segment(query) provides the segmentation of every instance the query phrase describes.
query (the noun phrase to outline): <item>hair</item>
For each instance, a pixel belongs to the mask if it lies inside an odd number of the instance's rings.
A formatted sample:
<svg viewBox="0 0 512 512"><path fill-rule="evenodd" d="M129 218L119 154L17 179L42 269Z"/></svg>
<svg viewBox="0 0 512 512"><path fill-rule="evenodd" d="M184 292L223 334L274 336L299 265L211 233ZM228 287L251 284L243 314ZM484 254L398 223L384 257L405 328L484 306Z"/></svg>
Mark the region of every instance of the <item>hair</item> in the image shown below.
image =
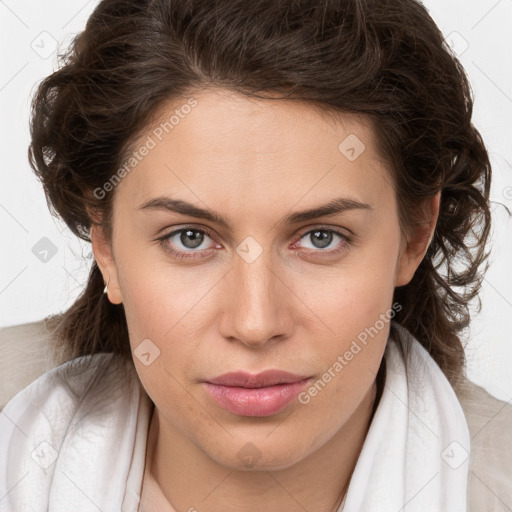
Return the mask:
<svg viewBox="0 0 512 512"><path fill-rule="evenodd" d="M395 288L393 300L402 306L393 319L419 340L453 384L465 371L464 332L470 323L469 304L478 295L485 270L481 268L487 257L486 245L491 221L489 202L491 168L484 142L471 120L473 105L472 93L466 73L423 4L413 0L102 0L97 6L85 26L62 56L60 68L40 83L32 103L30 163L43 185L50 211L62 218L74 234L88 242L91 225L98 221L110 235L113 191L100 199L92 192L109 181L127 157L129 148L164 104L208 88L222 88L257 98L303 100L332 114L356 113L371 121L379 154L388 164L397 200L400 227L405 234L417 223L426 222L419 207L441 190L440 210L432 242L409 284ZM87 284L75 303L65 312L48 319L68 358L108 351L131 359L127 325L123 305L112 305L103 294L104 282L97 264L93 261ZM99 212L98 220L90 212Z"/></svg>

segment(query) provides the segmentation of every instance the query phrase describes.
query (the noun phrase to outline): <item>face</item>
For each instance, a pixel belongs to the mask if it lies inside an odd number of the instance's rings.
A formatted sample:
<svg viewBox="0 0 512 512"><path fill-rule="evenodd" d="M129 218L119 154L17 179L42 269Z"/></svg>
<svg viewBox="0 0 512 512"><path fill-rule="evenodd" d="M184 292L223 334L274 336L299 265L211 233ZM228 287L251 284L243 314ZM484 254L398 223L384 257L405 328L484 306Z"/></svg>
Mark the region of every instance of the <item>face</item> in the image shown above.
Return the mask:
<svg viewBox="0 0 512 512"><path fill-rule="evenodd" d="M197 102L193 108L181 108L187 101L170 104L137 143L151 148L114 189L112 244L108 245L97 227L93 235L93 249L109 289L109 301L124 304L136 369L163 422L212 459L227 467L243 467L243 449L255 452L260 468L284 468L296 463L325 444L350 421L373 385L388 337L394 287L408 283L425 252L427 243L407 243L400 231L394 190L388 169L377 154L371 126L361 117L341 113L335 121L302 101L252 99L229 91L207 90L194 95ZM269 369L283 370L310 380L257 392L205 384L229 371L256 374ZM171 130L160 127L177 109L181 114ZM209 211L209 218L195 210Z"/></svg>

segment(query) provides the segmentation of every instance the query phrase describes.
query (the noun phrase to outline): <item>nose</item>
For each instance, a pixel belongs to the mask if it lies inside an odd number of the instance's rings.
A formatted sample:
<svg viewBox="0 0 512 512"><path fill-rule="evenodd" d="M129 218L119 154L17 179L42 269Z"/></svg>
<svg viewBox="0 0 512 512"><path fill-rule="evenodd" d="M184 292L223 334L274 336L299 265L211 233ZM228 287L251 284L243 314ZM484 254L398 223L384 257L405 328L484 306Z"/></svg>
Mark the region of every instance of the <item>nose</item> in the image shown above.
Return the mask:
<svg viewBox="0 0 512 512"><path fill-rule="evenodd" d="M221 324L221 333L226 339L238 341L249 347L254 348L260 347L270 342L276 342L290 336L293 326L293 321L290 311L290 307L293 294L271 260L264 252L255 261L248 263L243 258L236 256L232 270L225 277L226 293Z"/></svg>

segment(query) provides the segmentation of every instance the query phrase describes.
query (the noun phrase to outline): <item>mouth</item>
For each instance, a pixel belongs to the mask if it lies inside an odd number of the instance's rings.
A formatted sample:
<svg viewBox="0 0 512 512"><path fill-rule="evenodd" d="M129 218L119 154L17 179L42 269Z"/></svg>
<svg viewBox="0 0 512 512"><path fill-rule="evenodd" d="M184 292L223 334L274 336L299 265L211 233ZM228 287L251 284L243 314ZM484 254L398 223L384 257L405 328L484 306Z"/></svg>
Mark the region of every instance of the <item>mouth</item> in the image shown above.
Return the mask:
<svg viewBox="0 0 512 512"><path fill-rule="evenodd" d="M214 401L224 409L234 414L242 416L258 416L262 417L276 414L282 410L294 400L306 386L312 378L308 376L298 375L278 370L269 370L255 375L244 372L236 372L228 373L204 382L205 390Z"/></svg>

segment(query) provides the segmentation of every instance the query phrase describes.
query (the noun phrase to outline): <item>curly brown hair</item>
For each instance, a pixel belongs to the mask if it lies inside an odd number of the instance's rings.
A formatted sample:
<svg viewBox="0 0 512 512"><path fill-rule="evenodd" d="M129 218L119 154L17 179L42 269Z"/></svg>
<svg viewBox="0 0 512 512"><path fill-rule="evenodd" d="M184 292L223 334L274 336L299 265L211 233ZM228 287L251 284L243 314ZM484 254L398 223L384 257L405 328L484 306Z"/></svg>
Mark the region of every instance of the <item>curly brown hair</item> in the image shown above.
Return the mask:
<svg viewBox="0 0 512 512"><path fill-rule="evenodd" d="M332 113L356 112L372 120L379 152L389 165L399 209L399 221L404 234L415 223L422 221L420 204L441 191L440 210L434 237L411 282L395 289L394 299L403 306L394 318L422 343L453 384L463 373L465 364L463 331L470 324L469 304L478 294L485 270L486 246L491 220L489 204L491 168L484 142L471 121L473 105L471 88L463 67L445 43L443 36L423 5L415 0L102 0L63 57L61 67L41 82L32 104L30 164L42 182L50 209L61 217L77 236L88 241L92 222L101 222L110 234L112 192L100 200L92 192L110 179L126 158L127 151L164 102L211 86L222 87L256 98L303 99ZM93 261L87 285L75 303L62 314L51 317L56 337L70 357L110 351L131 359L124 306L111 304L103 295L103 277ZM91 218L90 212L100 212L98 219Z"/></svg>

